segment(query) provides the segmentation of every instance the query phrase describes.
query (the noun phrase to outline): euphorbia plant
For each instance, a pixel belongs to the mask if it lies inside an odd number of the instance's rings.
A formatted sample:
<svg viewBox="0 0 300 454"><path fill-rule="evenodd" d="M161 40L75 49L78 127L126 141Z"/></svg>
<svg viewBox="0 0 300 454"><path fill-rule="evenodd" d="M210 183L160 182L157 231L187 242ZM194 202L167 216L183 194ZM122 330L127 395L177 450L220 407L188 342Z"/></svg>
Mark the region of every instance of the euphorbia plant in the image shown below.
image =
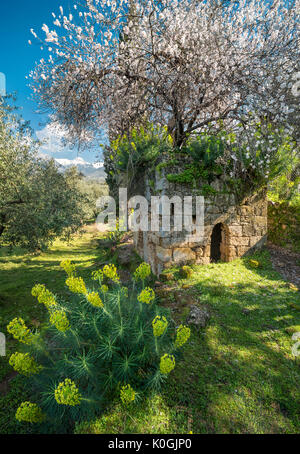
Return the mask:
<svg viewBox="0 0 300 454"><path fill-rule="evenodd" d="M159 390L163 382L174 368L179 355L180 349L190 336L189 328L180 326L176 332L174 323L170 321L169 312L156 304L154 291L146 286L151 272L149 264L144 263L135 271L131 288L122 287L116 266L110 264L92 273L93 284L89 286L77 275L74 265L67 261L60 264L68 274L66 283L73 296L66 302L39 284L33 288L32 293L49 311L49 323L43 333L32 333L26 326L22 319L14 319L8 326L8 331L17 339L22 342L26 352L16 353L10 358L10 364L20 373L26 375L31 382L34 390L35 402L24 402L18 410L17 417L19 421L34 422L53 421L70 424L93 416L105 408L111 400L117 397L124 403L131 404L146 394Z"/></svg>

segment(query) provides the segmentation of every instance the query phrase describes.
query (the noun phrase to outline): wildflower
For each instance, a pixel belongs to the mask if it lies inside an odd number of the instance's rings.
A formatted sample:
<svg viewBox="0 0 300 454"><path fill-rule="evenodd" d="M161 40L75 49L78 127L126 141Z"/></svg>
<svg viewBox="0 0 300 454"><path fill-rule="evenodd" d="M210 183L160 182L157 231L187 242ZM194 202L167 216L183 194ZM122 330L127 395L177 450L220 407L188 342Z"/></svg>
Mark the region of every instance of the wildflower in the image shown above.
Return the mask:
<svg viewBox="0 0 300 454"><path fill-rule="evenodd" d="M178 348L184 345L190 337L191 333L191 329L184 325L180 325L177 330L177 334L175 344L176 347Z"/></svg>
<svg viewBox="0 0 300 454"><path fill-rule="evenodd" d="M71 263L71 261L69 260L65 260L60 263L60 267L64 269L64 270L67 274L70 277L75 275L76 268L75 264Z"/></svg>
<svg viewBox="0 0 300 454"><path fill-rule="evenodd" d="M139 279L143 281L148 277L149 277L151 273L151 269L150 265L144 262L143 262L136 270L134 273L134 278L135 280L139 280Z"/></svg>
<svg viewBox="0 0 300 454"><path fill-rule="evenodd" d="M96 281L99 280L100 280L101 283L103 279L103 272L101 270L97 270L92 272L92 279Z"/></svg>
<svg viewBox="0 0 300 454"><path fill-rule="evenodd" d="M155 337L158 337L163 335L167 328L168 324L167 319L163 316L156 316L152 323L153 329L153 333Z"/></svg>
<svg viewBox="0 0 300 454"><path fill-rule="evenodd" d="M155 298L155 294L152 288L147 287L142 291L138 297L138 301L141 302L148 304L150 304Z"/></svg>
<svg viewBox="0 0 300 454"><path fill-rule="evenodd" d="M80 405L82 398L82 397L75 383L70 379L65 379L63 383L62 381L58 386L55 391L55 399L58 404L63 405L73 406Z"/></svg>
<svg viewBox="0 0 300 454"><path fill-rule="evenodd" d="M34 335L27 327L23 319L21 318L16 318L11 321L7 327L7 331L11 334L12 334L14 338L20 341L20 342L28 345L32 343Z"/></svg>
<svg viewBox="0 0 300 454"><path fill-rule="evenodd" d="M87 292L85 284L82 278L81 277L77 278L73 277L75 276L71 276L66 280L66 284L69 288L71 292L81 294L86 294Z"/></svg>
<svg viewBox="0 0 300 454"><path fill-rule="evenodd" d="M45 285L41 284L38 284L33 287L31 292L32 296L37 297L45 290Z"/></svg>
<svg viewBox="0 0 300 454"><path fill-rule="evenodd" d="M21 353L15 352L17 353L12 354L9 360L9 364L13 367L15 371L26 376L30 376L38 373L42 370L42 366L38 365L34 358L29 355L29 353Z"/></svg>
<svg viewBox="0 0 300 454"><path fill-rule="evenodd" d="M92 292L87 295L87 299L93 306L98 307L103 307L103 303L98 293L96 292Z"/></svg>
<svg viewBox="0 0 300 454"><path fill-rule="evenodd" d="M249 262L252 267L254 268L258 268L260 265L258 261L254 260L250 260L250 262Z"/></svg>
<svg viewBox="0 0 300 454"><path fill-rule="evenodd" d="M103 274L110 279L115 282L118 283L120 279L117 273L117 269L116 269L115 265L111 264L104 266L103 270Z"/></svg>
<svg viewBox="0 0 300 454"><path fill-rule="evenodd" d="M56 302L55 297L52 292L51 292L47 289L44 287L42 291L39 294L37 298L38 298L38 302L41 304L44 304L47 308L52 307L57 305Z"/></svg>
<svg viewBox="0 0 300 454"><path fill-rule="evenodd" d="M55 326L58 330L62 332L66 332L70 327L70 325L69 321L65 312L59 311L57 310L53 312L50 317L50 323Z"/></svg>
<svg viewBox="0 0 300 454"><path fill-rule="evenodd" d="M109 289L107 285L103 285L102 284L101 289L104 294L108 292Z"/></svg>
<svg viewBox="0 0 300 454"><path fill-rule="evenodd" d="M124 405L128 405L135 400L135 392L129 384L127 385L126 385L121 388L120 397Z"/></svg>
<svg viewBox="0 0 300 454"><path fill-rule="evenodd" d="M42 422L45 418L45 416L40 408L37 404L26 401L21 404L17 410L16 415L16 419L21 422L38 423Z"/></svg>
<svg viewBox="0 0 300 454"><path fill-rule="evenodd" d="M175 358L173 355L165 354L165 355L161 357L160 364L160 370L162 374L167 374L171 372L175 367Z"/></svg>
<svg viewBox="0 0 300 454"><path fill-rule="evenodd" d="M193 271L191 267L187 266L183 266L181 269L180 273L183 278L188 278L192 277L193 273Z"/></svg>

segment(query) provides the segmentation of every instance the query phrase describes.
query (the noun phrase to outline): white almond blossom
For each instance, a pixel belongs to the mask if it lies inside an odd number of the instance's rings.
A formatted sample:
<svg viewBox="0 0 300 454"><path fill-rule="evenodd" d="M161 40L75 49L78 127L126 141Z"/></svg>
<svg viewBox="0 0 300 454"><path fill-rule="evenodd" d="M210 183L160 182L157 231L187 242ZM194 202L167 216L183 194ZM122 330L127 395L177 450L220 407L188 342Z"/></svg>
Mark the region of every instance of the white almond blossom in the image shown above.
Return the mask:
<svg viewBox="0 0 300 454"><path fill-rule="evenodd" d="M299 71L300 54L299 50L300 0L243 0L235 2L184 0L114 0L86 0L84 7L80 2L68 19L60 6L60 17L54 21L55 31L44 24L45 39L41 40L44 45L53 47L53 60L48 60L38 65L31 74L33 88L42 106L47 107L60 123L67 127L75 139L81 139L83 131L89 131L95 135L103 128L108 128L112 136L129 131L132 126L141 123L146 119L168 127L176 146L181 146L189 135L200 131L222 120L222 127L231 126L234 121L243 121L246 130L248 116L254 113L258 119L265 119L281 126L288 123L294 126L294 131L299 131L299 100L292 96L290 87L293 75Z"/></svg>

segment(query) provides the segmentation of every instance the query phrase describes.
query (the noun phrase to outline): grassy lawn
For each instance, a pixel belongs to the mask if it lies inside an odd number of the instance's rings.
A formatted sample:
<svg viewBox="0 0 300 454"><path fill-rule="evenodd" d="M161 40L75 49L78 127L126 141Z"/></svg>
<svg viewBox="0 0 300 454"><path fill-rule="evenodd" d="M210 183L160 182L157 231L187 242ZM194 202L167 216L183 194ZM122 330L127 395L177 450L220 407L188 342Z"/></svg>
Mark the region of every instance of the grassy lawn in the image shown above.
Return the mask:
<svg viewBox="0 0 300 454"><path fill-rule="evenodd" d="M199 331L193 330L191 338L184 350L183 358L172 373L162 393L124 412L118 403L113 403L106 413L91 423L82 424L75 429L77 433L193 433L300 433L300 358L292 357L292 333L300 331L300 293L291 287L272 269L267 252L261 252L254 257L262 265L256 269L250 268L249 259L242 259L226 264L216 264L205 266L195 266L193 276L187 280L181 280L175 269L175 280L166 284L159 290L160 303L171 307L173 318L178 322L185 320L191 304L203 305L207 308L211 316L207 326ZM0 331L5 332L7 323L16 316L22 316L31 327L36 326L45 319L46 310L36 303L29 292L36 282L44 283L52 290L60 294L67 293L64 284L65 277L58 266L62 259L70 258L76 263L79 272L83 277L87 276L95 265L103 260L103 252L96 248L96 233L90 230L70 244L58 242L46 253L36 256L25 255L20 251L8 256L3 249L0 254ZM14 418L15 410L28 391L22 377L12 378L7 395L0 394L0 433L29 431L34 429L16 424ZM5 359L0 359L0 382L12 372ZM14 350L15 344L8 338L8 355Z"/></svg>

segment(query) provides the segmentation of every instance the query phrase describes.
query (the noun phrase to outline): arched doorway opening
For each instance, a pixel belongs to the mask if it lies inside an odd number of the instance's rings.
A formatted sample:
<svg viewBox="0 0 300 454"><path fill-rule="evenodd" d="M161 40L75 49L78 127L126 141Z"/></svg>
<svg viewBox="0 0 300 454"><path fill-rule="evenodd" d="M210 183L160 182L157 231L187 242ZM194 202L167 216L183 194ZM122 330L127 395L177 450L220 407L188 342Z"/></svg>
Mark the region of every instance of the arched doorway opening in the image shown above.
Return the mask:
<svg viewBox="0 0 300 454"><path fill-rule="evenodd" d="M227 258L228 252L228 227L221 223L219 223L214 226L211 236L211 248L210 261L213 262L224 261L228 261L228 256Z"/></svg>

